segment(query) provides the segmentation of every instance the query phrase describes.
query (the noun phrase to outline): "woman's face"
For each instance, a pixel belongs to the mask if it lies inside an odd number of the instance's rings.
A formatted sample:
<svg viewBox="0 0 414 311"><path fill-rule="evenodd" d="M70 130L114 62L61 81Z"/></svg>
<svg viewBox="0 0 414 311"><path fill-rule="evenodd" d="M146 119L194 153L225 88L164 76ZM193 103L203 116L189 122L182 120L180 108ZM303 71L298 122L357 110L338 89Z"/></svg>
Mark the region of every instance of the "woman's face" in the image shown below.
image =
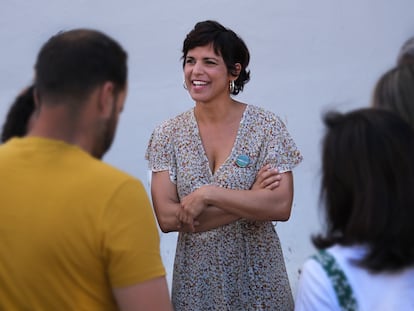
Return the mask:
<svg viewBox="0 0 414 311"><path fill-rule="evenodd" d="M231 77L228 72L227 67L222 57L215 54L212 44L204 46L197 47L188 51L185 61L184 70L184 75L186 86L191 97L197 102L208 102L225 97L229 97L229 82Z"/></svg>

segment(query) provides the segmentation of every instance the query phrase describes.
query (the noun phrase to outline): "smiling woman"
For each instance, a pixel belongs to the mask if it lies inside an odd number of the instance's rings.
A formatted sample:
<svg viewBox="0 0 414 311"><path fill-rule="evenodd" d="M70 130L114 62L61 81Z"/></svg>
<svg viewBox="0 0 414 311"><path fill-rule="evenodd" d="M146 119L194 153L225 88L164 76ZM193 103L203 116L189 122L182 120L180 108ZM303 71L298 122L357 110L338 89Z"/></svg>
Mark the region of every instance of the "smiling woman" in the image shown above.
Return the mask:
<svg viewBox="0 0 414 311"><path fill-rule="evenodd" d="M237 95L249 80L249 53L244 41L231 30L214 21L205 21L196 24L194 28L187 36L183 45L183 66L186 88L195 103L195 107L163 123L154 130L149 143L146 155L153 173L151 189L154 208L161 229L165 232L179 231L174 267L172 297L175 310L293 310L293 301L280 243L272 221L286 221L290 218L293 196L293 168L302 161L302 157L285 126L278 116L261 108L234 100L231 95Z"/></svg>
<svg viewBox="0 0 414 311"><path fill-rule="evenodd" d="M208 45L194 48L187 53L184 64L184 70L185 82L192 99L201 105L218 100L217 96L224 97L228 96L230 84L234 85L236 79L240 72L241 65L237 62L234 67L234 73L236 76L228 72L224 59L216 54L215 47L211 44Z"/></svg>

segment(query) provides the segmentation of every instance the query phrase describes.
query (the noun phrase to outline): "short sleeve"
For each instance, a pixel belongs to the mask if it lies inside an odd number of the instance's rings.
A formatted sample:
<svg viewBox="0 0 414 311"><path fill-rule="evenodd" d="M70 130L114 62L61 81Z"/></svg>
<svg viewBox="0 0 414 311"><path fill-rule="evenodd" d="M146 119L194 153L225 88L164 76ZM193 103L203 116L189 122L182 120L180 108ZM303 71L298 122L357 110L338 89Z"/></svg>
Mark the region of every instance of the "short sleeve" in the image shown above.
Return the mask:
<svg viewBox="0 0 414 311"><path fill-rule="evenodd" d="M266 129L266 134L267 138L265 150L265 158L262 164L273 164L278 168L280 172L285 172L290 171L301 162L303 158L294 141L284 124L279 117L275 115L267 120L268 126Z"/></svg>
<svg viewBox="0 0 414 311"><path fill-rule="evenodd" d="M172 140L171 130L169 128L166 122L155 129L152 134L149 141L144 159L148 160L148 166L151 171L156 172L169 170L170 180L176 185L177 172L175 156Z"/></svg>
<svg viewBox="0 0 414 311"><path fill-rule="evenodd" d="M304 264L302 268L297 288L295 300L295 311L330 311L341 310L336 298L335 292L329 279L322 267L315 259L308 259Z"/></svg>
<svg viewBox="0 0 414 311"><path fill-rule="evenodd" d="M138 180L131 179L123 184L115 193L109 203L102 217L102 228L103 232L102 249L102 254L107 267L108 275L110 281L113 287L124 287L165 275L165 269L163 265L160 253L160 241L153 211L149 199L143 186Z"/></svg>

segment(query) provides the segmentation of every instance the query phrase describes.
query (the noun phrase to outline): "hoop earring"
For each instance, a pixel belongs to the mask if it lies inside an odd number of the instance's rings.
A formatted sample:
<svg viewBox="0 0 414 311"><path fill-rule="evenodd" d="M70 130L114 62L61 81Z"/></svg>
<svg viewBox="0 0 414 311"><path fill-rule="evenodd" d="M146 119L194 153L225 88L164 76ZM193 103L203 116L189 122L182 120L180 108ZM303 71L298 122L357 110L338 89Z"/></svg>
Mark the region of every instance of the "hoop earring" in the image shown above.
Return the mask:
<svg viewBox="0 0 414 311"><path fill-rule="evenodd" d="M230 80L229 84L229 88L230 94L234 94L233 93L235 90L235 84L234 80Z"/></svg>
<svg viewBox="0 0 414 311"><path fill-rule="evenodd" d="M183 84L183 88L186 90L188 90L188 88L186 84L186 82L184 79Z"/></svg>

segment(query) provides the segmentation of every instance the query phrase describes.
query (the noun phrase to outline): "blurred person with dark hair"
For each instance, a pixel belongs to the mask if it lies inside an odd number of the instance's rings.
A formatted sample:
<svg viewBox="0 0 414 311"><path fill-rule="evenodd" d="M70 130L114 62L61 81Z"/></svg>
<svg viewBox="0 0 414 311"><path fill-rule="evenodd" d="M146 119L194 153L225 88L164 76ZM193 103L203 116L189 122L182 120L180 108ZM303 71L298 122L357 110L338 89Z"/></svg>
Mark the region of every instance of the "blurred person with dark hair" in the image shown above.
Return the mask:
<svg viewBox="0 0 414 311"><path fill-rule="evenodd" d="M412 37L407 40L404 43L400 49L399 54L397 60L397 65L401 65L408 64L414 65L414 37Z"/></svg>
<svg viewBox="0 0 414 311"><path fill-rule="evenodd" d="M372 103L372 108L388 110L395 113L410 124L414 130L414 65L409 65L407 64L394 67L383 74L378 81L374 89Z"/></svg>
<svg viewBox="0 0 414 311"><path fill-rule="evenodd" d="M26 135L28 131L32 126L35 118L35 104L33 95L33 91L34 87L31 85L23 90L15 99L9 109L7 113L6 118L3 124L1 136L1 142L3 143L13 137L22 137Z"/></svg>
<svg viewBox="0 0 414 311"><path fill-rule="evenodd" d="M295 311L356 310L362 311L381 310L414 310L414 238L412 222L414 218L414 166L412 162L414 158L414 130L396 114L383 110L366 108L343 114L331 112L325 115L326 134L323 140L321 194L323 211L325 216L324 231L312 237L313 244L319 251L314 257L307 260L302 269L298 286L295 305Z"/></svg>

